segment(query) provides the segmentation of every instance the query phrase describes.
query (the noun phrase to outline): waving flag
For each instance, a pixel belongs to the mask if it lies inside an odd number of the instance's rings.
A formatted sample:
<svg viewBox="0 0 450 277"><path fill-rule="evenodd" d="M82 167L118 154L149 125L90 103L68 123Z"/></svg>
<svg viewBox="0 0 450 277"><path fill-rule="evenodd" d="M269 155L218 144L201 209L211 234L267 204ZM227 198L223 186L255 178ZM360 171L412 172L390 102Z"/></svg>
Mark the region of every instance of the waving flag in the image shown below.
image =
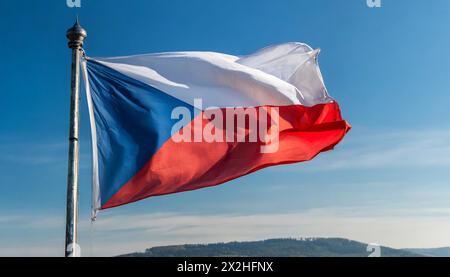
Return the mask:
<svg viewBox="0 0 450 277"><path fill-rule="evenodd" d="M95 210L111 208L153 196L192 190L220 184L269 166L310 160L320 152L332 149L345 135L351 127L341 117L339 106L327 93L317 62L319 52L302 43L289 43L266 48L252 55L242 57L210 52L179 52L108 58L85 58L83 64L92 129L94 179L93 190Z"/></svg>

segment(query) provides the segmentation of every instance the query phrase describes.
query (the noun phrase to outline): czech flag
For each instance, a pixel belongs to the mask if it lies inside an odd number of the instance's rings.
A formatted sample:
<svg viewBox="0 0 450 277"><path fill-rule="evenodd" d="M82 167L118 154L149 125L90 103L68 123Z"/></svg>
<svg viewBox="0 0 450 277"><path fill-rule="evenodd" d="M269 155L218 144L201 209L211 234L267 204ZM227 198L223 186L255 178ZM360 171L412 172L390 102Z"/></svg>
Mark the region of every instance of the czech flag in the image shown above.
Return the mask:
<svg viewBox="0 0 450 277"><path fill-rule="evenodd" d="M95 211L119 206L149 197L174 193L218 185L269 166L292 163L310 160L322 151L331 150L349 131L350 125L342 119L338 103L327 93L317 62L319 51L301 43L287 43L265 48L251 55L241 57L212 52L174 52L110 58L84 58L82 63L90 115L93 150L93 207Z"/></svg>

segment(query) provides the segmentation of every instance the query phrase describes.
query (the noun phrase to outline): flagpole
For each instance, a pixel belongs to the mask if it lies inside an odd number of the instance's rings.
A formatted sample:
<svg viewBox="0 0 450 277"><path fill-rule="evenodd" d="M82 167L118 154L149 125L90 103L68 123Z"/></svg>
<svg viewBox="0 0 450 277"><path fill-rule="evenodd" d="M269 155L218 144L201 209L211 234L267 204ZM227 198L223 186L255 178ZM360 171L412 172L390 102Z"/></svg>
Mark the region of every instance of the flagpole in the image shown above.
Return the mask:
<svg viewBox="0 0 450 277"><path fill-rule="evenodd" d="M80 92L80 57L84 40L87 36L87 32L81 27L77 18L76 23L67 31L66 35L69 41L67 46L72 49L71 74L71 87L70 110L69 150L68 161L67 190L66 227L65 250L65 257L76 257L80 255L77 237L78 209L78 167L79 145L79 114Z"/></svg>

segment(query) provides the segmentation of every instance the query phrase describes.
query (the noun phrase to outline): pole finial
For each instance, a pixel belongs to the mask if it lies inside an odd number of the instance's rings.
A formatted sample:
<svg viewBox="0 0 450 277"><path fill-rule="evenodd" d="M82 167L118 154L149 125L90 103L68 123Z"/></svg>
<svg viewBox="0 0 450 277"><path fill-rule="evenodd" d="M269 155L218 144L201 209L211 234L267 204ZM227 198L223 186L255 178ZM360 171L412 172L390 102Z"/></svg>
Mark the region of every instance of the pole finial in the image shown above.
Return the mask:
<svg viewBox="0 0 450 277"><path fill-rule="evenodd" d="M77 49L82 48L84 40L87 36L87 34L86 30L82 28L79 22L78 16L77 15L75 24L69 29L67 31L66 35L69 41L68 46L73 49Z"/></svg>

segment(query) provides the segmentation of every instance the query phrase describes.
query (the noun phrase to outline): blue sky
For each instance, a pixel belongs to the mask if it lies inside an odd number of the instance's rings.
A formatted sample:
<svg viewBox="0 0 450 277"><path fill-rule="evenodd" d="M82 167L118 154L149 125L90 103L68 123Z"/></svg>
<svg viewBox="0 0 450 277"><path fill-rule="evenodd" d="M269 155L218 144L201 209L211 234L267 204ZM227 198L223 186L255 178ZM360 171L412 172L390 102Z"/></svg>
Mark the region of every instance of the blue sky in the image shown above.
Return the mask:
<svg viewBox="0 0 450 277"><path fill-rule="evenodd" d="M382 0L382 8L368 8L365 0L332 1L326 0L265 1L261 0L124 1L116 0L81 0L82 8L70 10L63 1L0 1L0 23L2 63L0 72L0 255L63 255L67 156L70 61L65 32L73 23L76 13L89 34L84 48L89 56L116 56L165 51L204 50L240 55L248 54L268 45L298 40L321 50L320 65L329 93L340 102L344 117L355 127L334 151L323 154L311 162L266 169L218 187L150 199L100 213L98 223L89 224L90 190L90 136L86 104L83 98L81 127L80 210L81 221L80 242L84 255L112 255L170 243L206 242L304 236L337 236L400 247L450 246L450 117L447 112L450 101L450 5L449 0Z"/></svg>

